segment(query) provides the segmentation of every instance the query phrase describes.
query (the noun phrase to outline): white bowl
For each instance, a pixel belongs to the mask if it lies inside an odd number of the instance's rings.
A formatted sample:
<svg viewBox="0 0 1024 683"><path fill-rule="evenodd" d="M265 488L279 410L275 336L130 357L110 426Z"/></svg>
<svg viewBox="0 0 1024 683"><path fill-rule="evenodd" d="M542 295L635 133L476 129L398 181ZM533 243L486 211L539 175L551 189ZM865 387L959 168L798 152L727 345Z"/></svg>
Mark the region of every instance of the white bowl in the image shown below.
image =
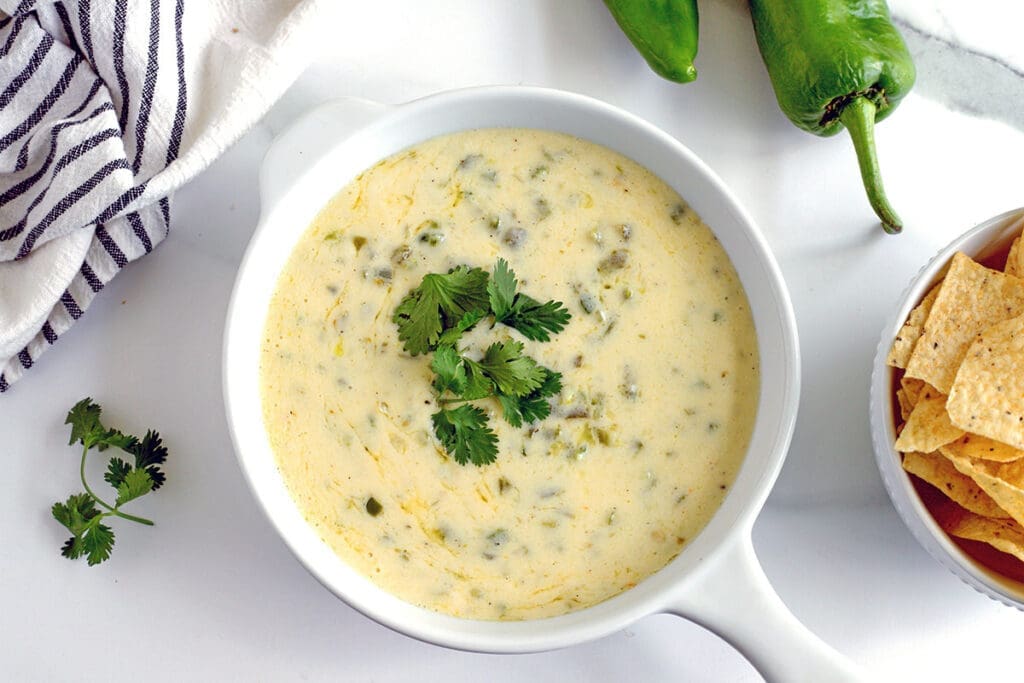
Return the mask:
<svg viewBox="0 0 1024 683"><path fill-rule="evenodd" d="M966 553L942 530L920 498L909 475L903 470L901 455L894 448L896 433L893 386L894 370L885 363L896 335L911 311L921 300L930 288L944 275L948 264L955 253L959 251L979 260L1005 249L1024 226L1024 207L998 215L974 227L944 248L924 266L908 286L895 310L883 329L875 358L871 382L869 413L875 456L884 484L897 511L916 539L937 561L979 592L1007 605L1024 609L1024 585L999 575L978 562Z"/></svg>
<svg viewBox="0 0 1024 683"><path fill-rule="evenodd" d="M734 643L770 678L789 680L840 680L850 675L851 666L797 623L770 588L753 554L750 536L753 522L779 472L790 441L798 404L799 362L795 322L788 294L775 261L759 230L719 178L679 141L634 116L596 100L560 91L520 87L493 87L448 92L394 107L358 100L341 100L313 111L280 137L266 156L261 175L262 216L239 272L228 314L224 350L224 385L227 414L240 464L259 503L288 546L318 580L349 604L379 622L416 638L455 648L491 652L525 652L561 647L611 634L647 614L670 611L698 621ZM282 482L263 426L258 372L260 343L267 309L278 276L293 247L320 208L357 173L408 146L445 133L481 127L535 127L564 132L602 144L638 161L679 191L716 234L735 265L750 300L760 348L761 396L749 451L729 494L706 528L665 568L621 595L584 610L552 618L521 622L471 621L429 611L398 600L346 565L307 524Z"/></svg>

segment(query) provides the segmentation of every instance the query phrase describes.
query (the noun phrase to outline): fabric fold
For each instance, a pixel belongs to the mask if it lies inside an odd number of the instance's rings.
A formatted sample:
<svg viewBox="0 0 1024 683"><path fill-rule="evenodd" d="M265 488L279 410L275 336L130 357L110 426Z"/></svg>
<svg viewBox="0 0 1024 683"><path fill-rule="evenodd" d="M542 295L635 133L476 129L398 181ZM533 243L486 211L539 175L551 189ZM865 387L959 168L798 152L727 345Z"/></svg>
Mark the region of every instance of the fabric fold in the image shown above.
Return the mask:
<svg viewBox="0 0 1024 683"><path fill-rule="evenodd" d="M220 0L202 3L184 0L0 0L0 392L5 391L82 315L98 292L127 264L150 252L169 234L172 193L203 170L257 121L305 67L322 30L325 0Z"/></svg>

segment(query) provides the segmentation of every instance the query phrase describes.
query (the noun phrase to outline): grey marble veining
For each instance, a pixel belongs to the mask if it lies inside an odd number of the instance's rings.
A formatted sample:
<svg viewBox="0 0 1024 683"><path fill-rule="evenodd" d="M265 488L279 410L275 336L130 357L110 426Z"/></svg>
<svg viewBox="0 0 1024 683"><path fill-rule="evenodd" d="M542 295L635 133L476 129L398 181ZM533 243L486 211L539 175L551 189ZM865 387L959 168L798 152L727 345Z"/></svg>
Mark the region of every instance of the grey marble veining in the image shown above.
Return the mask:
<svg viewBox="0 0 1024 683"><path fill-rule="evenodd" d="M918 77L915 89L919 94L942 103L952 109L1001 121L1024 131L1024 69L1002 58L987 54L971 46L957 43L953 40L897 18L896 22L904 36L917 66Z"/></svg>
<svg viewBox="0 0 1024 683"><path fill-rule="evenodd" d="M961 0L889 0L895 22L903 34L919 71L915 92L957 111L996 120L1024 130L1024 109L1018 105L1024 101L1024 54L1016 29L1024 19L1024 6L1010 0L974 0L968 3Z"/></svg>

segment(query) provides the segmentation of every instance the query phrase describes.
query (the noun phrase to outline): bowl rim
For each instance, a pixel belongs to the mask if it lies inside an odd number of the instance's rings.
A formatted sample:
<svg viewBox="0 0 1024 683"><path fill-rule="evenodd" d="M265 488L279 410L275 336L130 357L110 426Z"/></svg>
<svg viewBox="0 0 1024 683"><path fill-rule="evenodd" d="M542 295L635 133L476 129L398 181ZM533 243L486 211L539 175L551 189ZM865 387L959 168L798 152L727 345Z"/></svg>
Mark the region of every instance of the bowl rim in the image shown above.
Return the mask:
<svg viewBox="0 0 1024 683"><path fill-rule="evenodd" d="M266 518L307 570L346 603L380 623L417 639L458 649L491 652L525 652L556 648L607 635L646 615L664 611L695 574L695 566L720 554L728 539L744 535L749 539L751 527L781 469L792 436L799 400L799 346L794 312L781 271L762 233L721 178L681 142L637 116L599 100L566 91L526 86L488 86L448 91L384 109L344 139L314 148L304 173L294 177L270 179L261 172L261 191L274 199L261 207L260 221L243 258L229 304L225 328L223 378L225 405L234 449L247 482ZM755 316L762 367L758 415L747 456L725 500L705 527L675 559L633 588L596 605L557 617L505 622L471 620L448 616L410 605L380 589L363 576L341 575L347 589L342 589L328 559L313 559L293 528L284 523L254 465L245 429L247 416L239 410L240 397L238 357L238 318L244 315L248 303L244 289L253 283L252 264L273 224L289 205L289 193L346 151L357 149L386 127L446 114L446 109L499 107L524 102L546 115L539 128L558 130L593 140L595 136L550 124L550 120L564 120L568 112L582 113L590 126L618 127L639 139L663 148L686 173L694 175L711 190L712 199L703 200L729 216L732 234L724 235L724 226L711 227L724 242L733 241L732 251L742 247L750 262L745 273L737 266ZM335 103L327 103L307 114L278 138L287 141L296 129L308 128ZM620 145L597 139L599 143L626 154L674 185L648 161L622 150ZM775 366L770 399L764 370L769 358ZM323 197L316 210L354 175L333 182L333 191ZM760 304L756 311L749 281L756 280L766 291L755 292ZM764 319L775 338L765 342L760 324ZM445 130L434 130L417 138L417 142L442 134ZM751 453L756 438L763 447L764 455ZM398 150L394 149L373 155L374 163ZM455 127L461 129L488 127L479 123ZM303 225L294 238L303 233L310 221L294 221ZM267 153L267 159L274 158L277 141ZM748 494L738 499L741 480ZM361 591L385 594L369 599ZM766 357L766 345L775 353ZM469 635L467 624L477 631ZM286 183L283 192L276 184Z"/></svg>
<svg viewBox="0 0 1024 683"><path fill-rule="evenodd" d="M1024 585L1001 575L966 554L939 525L920 499L910 476L902 467L901 455L894 447L896 437L894 416L893 385L895 370L886 363L893 340L907 318L928 291L944 274L954 254L961 250L972 258L980 258L1006 248L1013 236L1020 234L1024 223L1024 207L1003 212L979 223L944 246L913 276L899 297L895 312L891 314L882 329L873 364L869 395L869 416L874 456L885 488L899 516L919 544L939 563L975 590L998 602L1024 611Z"/></svg>

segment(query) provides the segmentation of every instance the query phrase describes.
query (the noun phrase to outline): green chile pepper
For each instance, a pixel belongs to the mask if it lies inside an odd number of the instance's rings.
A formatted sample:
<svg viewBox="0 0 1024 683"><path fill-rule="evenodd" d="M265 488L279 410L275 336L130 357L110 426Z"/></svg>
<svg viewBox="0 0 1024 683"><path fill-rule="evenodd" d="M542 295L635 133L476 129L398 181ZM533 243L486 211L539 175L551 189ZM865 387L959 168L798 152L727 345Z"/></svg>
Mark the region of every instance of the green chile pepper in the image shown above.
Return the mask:
<svg viewBox="0 0 1024 683"><path fill-rule="evenodd" d="M749 0L757 41L781 109L796 126L820 136L830 136L845 128L850 132L857 155L862 179L870 202L887 233L894 234L902 230L902 223L886 197L878 165L874 141L874 124L890 114L914 84L915 67L901 35L892 23L885 0Z"/></svg>
<svg viewBox="0 0 1024 683"><path fill-rule="evenodd" d="M603 0L622 30L656 74L674 82L685 83L693 81L697 76L693 61L697 53L698 39L698 13L696 0Z"/></svg>

